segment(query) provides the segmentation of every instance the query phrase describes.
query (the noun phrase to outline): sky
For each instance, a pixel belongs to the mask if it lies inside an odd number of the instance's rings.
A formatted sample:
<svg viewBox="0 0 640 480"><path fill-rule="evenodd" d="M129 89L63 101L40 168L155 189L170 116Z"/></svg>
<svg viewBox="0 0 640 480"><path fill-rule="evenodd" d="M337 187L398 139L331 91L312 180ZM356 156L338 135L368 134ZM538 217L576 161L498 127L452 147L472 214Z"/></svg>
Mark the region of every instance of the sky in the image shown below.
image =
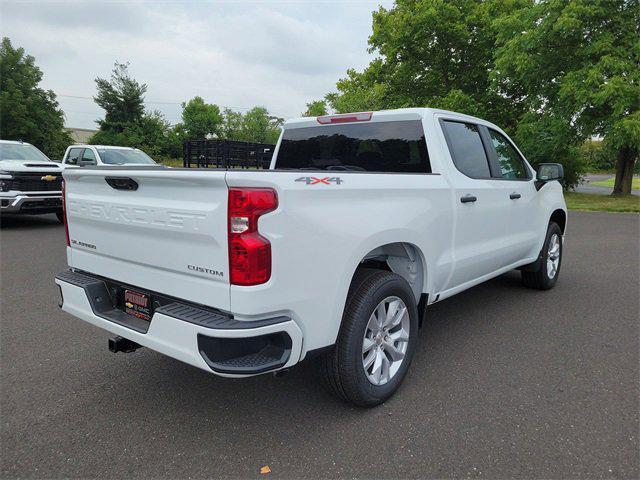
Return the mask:
<svg viewBox="0 0 640 480"><path fill-rule="evenodd" d="M41 87L55 91L66 118L66 127L96 128L95 121L104 113L93 101L96 77L109 78L114 62L130 62L129 71L139 82L147 84L146 104L147 110L160 110L172 125L180 121L181 103L197 95L209 102L243 111L257 105L265 106L272 114L285 118L300 116L307 103L335 90L335 83L350 68L363 69L373 57L367 50L367 40L371 32L371 13L381 5L387 8L393 6L391 0L247 0L197 1L134 0L86 1L54 0L26 1L0 0L0 34L10 38L14 47L22 47L33 56L44 75Z"/></svg>

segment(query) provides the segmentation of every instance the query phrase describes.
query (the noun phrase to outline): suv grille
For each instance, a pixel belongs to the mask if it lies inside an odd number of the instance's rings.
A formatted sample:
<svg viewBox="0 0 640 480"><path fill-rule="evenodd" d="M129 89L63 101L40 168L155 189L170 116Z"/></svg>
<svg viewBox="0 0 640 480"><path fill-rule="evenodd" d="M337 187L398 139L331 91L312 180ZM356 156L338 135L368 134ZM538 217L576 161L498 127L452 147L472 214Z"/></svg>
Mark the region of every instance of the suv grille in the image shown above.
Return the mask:
<svg viewBox="0 0 640 480"><path fill-rule="evenodd" d="M15 173L10 185L10 190L15 190L24 192L35 191L61 191L62 176L62 172L43 172L35 173L30 172L28 173ZM42 177L49 175L56 176L55 180L49 181L42 180Z"/></svg>

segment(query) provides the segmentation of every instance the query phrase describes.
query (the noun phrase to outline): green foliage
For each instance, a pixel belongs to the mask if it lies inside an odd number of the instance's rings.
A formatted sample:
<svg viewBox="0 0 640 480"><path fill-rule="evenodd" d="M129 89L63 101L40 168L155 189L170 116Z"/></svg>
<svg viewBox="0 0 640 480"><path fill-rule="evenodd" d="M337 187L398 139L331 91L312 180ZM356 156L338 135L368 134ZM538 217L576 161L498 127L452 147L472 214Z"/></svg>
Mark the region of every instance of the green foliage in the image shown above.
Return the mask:
<svg viewBox="0 0 640 480"><path fill-rule="evenodd" d="M640 23L640 7L637 0L573 0L569 2L554 0L531 1L528 5L498 19L496 23L499 47L496 51L494 79L500 90L511 98L522 99L529 110L564 118L576 127L576 142L595 135L602 137L605 147L625 152L625 162L635 162L640 148Z"/></svg>
<svg viewBox="0 0 640 480"><path fill-rule="evenodd" d="M242 138L243 119L243 115L239 112L234 111L226 107L223 113L223 122L221 128L221 138L238 140Z"/></svg>
<svg viewBox="0 0 640 480"><path fill-rule="evenodd" d="M386 94L388 87L384 84L382 79L378 80L382 63L379 59L373 61L361 74L352 69L347 70L347 78L339 79L336 85L338 93L329 93L324 97L333 110L339 113L378 110L389 108L396 108L398 105L393 105Z"/></svg>
<svg viewBox="0 0 640 480"><path fill-rule="evenodd" d="M530 112L525 114L518 123L513 134L513 139L526 156L528 161L535 167L538 163L551 162L563 164L565 177L562 181L564 188L572 188L582 181L582 174L585 170L586 165L579 151L579 147L575 142L576 135L574 127L567 121L561 117Z"/></svg>
<svg viewBox="0 0 640 480"><path fill-rule="evenodd" d="M145 112L144 103L144 94L147 88L146 84L141 84L129 76L127 69L127 64L116 63L110 80L97 78L96 83L98 92L95 98L96 103L105 110L105 119L98 121L100 128L98 132L91 137L90 143L94 144L126 146L139 148L154 158L173 157L182 156L182 139L184 132L182 125L172 128L159 111Z"/></svg>
<svg viewBox="0 0 640 480"><path fill-rule="evenodd" d="M219 107L214 104L207 104L201 97L197 96L187 102L182 104L183 111L182 112L183 128L187 138L192 139L200 139L208 137L219 136L223 119Z"/></svg>
<svg viewBox="0 0 640 480"><path fill-rule="evenodd" d="M226 108L222 113L216 104L207 104L201 97L197 96L182 104L182 122L172 127L158 111L144 113L144 96L146 85L138 83L128 75L126 65L116 64L111 80L97 79L98 93L96 100L105 110L105 120L100 122L100 130L89 140L94 144L120 145L139 148L158 160L181 158L183 149L182 144L185 139L220 138L255 142L276 143L283 120L271 116L264 107L256 107L243 114ZM125 109L129 113L127 117L117 110L124 105L137 107Z"/></svg>
<svg viewBox="0 0 640 480"><path fill-rule="evenodd" d="M221 128L221 138L242 141L266 143L276 143L280 133L280 128L284 119L270 116L267 109L263 107L255 107L244 114L229 109L225 109L223 115L223 120Z"/></svg>
<svg viewBox="0 0 640 480"><path fill-rule="evenodd" d="M322 100L317 100L306 104L307 110L301 115L304 117L315 117L320 116L327 115L327 106L326 101Z"/></svg>
<svg viewBox="0 0 640 480"><path fill-rule="evenodd" d="M586 166L585 171L592 172L611 172L615 170L617 157L617 152L616 148L601 140L587 139L579 148L579 154ZM636 162L635 169L635 173L640 173L640 162Z"/></svg>
<svg viewBox="0 0 640 480"><path fill-rule="evenodd" d="M23 48L14 48L9 38L4 37L0 45L0 138L12 140L22 140L33 144L53 159L61 159L66 148L73 141L64 129L64 113L59 109L55 94L50 90L44 90L38 86L42 78L42 72L35 64L34 56L26 55Z"/></svg>
<svg viewBox="0 0 640 480"><path fill-rule="evenodd" d="M100 130L89 139L91 144L127 146L141 149L152 157L181 155L182 149L180 139L176 143L176 138L172 135L173 130L163 117L159 112L146 113L137 121L122 125L122 131L116 131L116 129Z"/></svg>
<svg viewBox="0 0 640 480"><path fill-rule="evenodd" d="M141 121L144 115L144 95L147 89L147 84L140 84L128 75L128 63L123 64L116 62L110 79L95 78L98 94L93 99L105 112L105 119L97 121L100 131L120 133Z"/></svg>
<svg viewBox="0 0 640 480"><path fill-rule="evenodd" d="M361 73L351 70L336 85L338 92L327 95L328 102L337 112L423 106L446 108L483 117L502 125L512 125L520 112L517 102L507 99L491 88L494 40L493 20L496 15L512 11L519 2L479 2L472 0L421 0L399 0L392 10L381 8L373 14L373 33L369 39L370 50L380 55Z"/></svg>
<svg viewBox="0 0 640 480"><path fill-rule="evenodd" d="M255 107L244 114L243 119L242 140L253 142L270 143L276 143L280 133L280 126L283 122L283 119L270 116L267 109L263 107Z"/></svg>

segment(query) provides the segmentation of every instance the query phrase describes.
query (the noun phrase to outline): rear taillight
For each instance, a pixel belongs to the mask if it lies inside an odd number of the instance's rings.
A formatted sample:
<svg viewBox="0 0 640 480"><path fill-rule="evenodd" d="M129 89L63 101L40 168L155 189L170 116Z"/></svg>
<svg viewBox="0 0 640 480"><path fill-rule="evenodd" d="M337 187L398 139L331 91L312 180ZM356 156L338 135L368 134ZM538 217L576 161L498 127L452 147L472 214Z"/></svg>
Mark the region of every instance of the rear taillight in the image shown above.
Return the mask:
<svg viewBox="0 0 640 480"><path fill-rule="evenodd" d="M66 244L68 246L70 246L70 241L68 225L67 216L66 199L65 182L63 179L61 184L62 198L63 218L64 228L65 226Z"/></svg>
<svg viewBox="0 0 640 480"><path fill-rule="evenodd" d="M258 220L261 215L276 209L278 204L276 192L272 189L262 188L230 188L228 195L228 241L230 276L230 284L246 286L261 284L267 282L271 275L271 243L258 233Z"/></svg>

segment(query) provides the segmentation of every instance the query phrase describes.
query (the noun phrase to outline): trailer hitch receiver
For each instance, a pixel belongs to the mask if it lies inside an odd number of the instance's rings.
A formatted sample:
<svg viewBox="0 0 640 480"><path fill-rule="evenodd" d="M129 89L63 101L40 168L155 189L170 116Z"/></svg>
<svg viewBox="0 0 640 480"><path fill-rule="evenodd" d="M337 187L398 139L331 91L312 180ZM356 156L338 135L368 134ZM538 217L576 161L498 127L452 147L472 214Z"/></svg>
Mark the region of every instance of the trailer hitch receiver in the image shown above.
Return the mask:
<svg viewBox="0 0 640 480"><path fill-rule="evenodd" d="M124 338L120 336L115 336L117 337L110 338L108 342L109 350L114 353L121 352L125 353L129 353L135 351L142 346L128 339Z"/></svg>

